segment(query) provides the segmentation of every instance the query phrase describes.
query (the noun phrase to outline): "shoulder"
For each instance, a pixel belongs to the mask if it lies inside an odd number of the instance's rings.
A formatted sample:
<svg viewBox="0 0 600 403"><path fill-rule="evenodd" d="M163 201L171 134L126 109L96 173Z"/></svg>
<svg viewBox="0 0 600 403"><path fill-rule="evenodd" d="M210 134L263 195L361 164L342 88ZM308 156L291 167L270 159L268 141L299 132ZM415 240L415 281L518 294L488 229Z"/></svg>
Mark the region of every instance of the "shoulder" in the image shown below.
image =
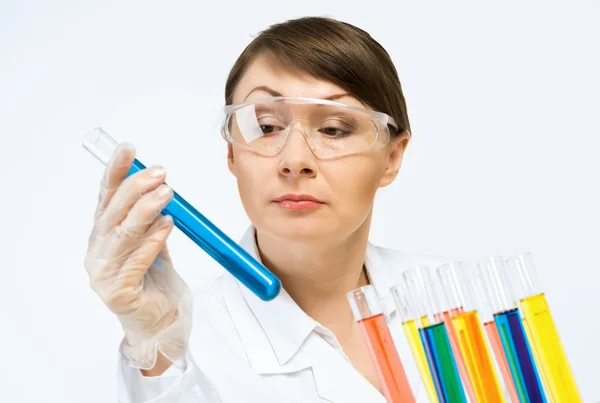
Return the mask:
<svg viewBox="0 0 600 403"><path fill-rule="evenodd" d="M194 312L201 311L214 311L221 313L227 308L224 299L225 275L220 275L212 280L201 285L201 286L194 290L193 296L194 306Z"/></svg>
<svg viewBox="0 0 600 403"><path fill-rule="evenodd" d="M228 304L228 297L227 276L223 274L203 284L194 290L193 297L193 326L197 328L201 328L205 334L214 333L234 333L231 318L230 310Z"/></svg>
<svg viewBox="0 0 600 403"><path fill-rule="evenodd" d="M420 254L397 249L388 248L380 246L374 245L372 247L374 252L387 262L403 266L409 266L404 268L410 268L411 266L424 265L434 267L441 265L447 262L447 258L440 255Z"/></svg>
<svg viewBox="0 0 600 403"><path fill-rule="evenodd" d="M243 356L243 350L231 309L240 309L239 297L235 295L233 279L224 274L205 284L194 291L193 298L193 312L192 339L196 344L196 354L209 354L220 349L229 354L234 353L239 356ZM211 352L205 351L205 347L210 347Z"/></svg>
<svg viewBox="0 0 600 403"><path fill-rule="evenodd" d="M439 255L420 254L397 249L388 248L371 244L369 244L368 253L370 263L374 266L377 266L376 270L391 275L390 279L396 281L398 276L405 271L417 266L426 266L431 269L435 269L440 266L449 261L446 257Z"/></svg>

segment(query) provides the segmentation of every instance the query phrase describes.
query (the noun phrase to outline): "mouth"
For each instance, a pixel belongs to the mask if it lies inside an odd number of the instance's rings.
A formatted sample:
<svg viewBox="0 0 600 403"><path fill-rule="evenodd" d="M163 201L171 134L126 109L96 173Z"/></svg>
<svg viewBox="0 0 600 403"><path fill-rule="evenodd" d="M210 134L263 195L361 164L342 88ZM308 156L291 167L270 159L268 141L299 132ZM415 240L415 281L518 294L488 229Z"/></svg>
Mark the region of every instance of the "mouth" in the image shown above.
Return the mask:
<svg viewBox="0 0 600 403"><path fill-rule="evenodd" d="M314 197L310 195L302 194L287 194L273 200L273 202L277 204L281 207L287 209L300 210L309 209L313 209L321 207L327 203Z"/></svg>

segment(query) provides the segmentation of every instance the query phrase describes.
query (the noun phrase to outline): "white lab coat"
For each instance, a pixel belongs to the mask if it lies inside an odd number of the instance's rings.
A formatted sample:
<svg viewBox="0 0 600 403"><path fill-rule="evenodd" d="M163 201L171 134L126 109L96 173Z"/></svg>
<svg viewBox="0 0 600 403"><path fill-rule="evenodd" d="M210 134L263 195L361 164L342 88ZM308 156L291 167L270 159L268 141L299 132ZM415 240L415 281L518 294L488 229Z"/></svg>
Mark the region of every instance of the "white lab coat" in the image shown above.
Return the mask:
<svg viewBox="0 0 600 403"><path fill-rule="evenodd" d="M333 333L305 314L283 288L275 300L263 302L228 273L224 273L209 286L195 293L193 326L188 353L160 377L143 377L138 369L132 368L120 355L119 366L119 401L129 403L240 403L244 402L269 403L311 403L316 402L355 403L385 403L385 397L358 372L347 358ZM381 301L397 348L413 390L419 402L428 402L415 362L401 327L401 322L389 289L399 282L401 271L420 264L437 266L445 262L438 258L420 256L374 246L369 242L366 252L365 267ZM254 227L250 227L240 242L241 246L258 259Z"/></svg>

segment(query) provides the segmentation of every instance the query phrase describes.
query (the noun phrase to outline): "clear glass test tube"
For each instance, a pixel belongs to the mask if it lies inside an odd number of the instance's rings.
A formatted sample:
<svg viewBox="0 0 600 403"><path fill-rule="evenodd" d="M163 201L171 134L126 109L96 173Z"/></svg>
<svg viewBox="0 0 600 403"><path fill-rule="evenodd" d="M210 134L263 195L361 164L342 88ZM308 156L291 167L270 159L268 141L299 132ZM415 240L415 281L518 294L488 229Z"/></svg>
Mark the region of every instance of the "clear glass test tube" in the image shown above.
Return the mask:
<svg viewBox="0 0 600 403"><path fill-rule="evenodd" d="M413 296L419 300L418 306L420 310L419 314L419 332L437 392L438 400L443 403L464 403L468 402L458 369L445 322L441 314L443 311L442 304L429 268L425 266L417 266L404 272L403 277Z"/></svg>
<svg viewBox="0 0 600 403"><path fill-rule="evenodd" d="M412 299L404 281L390 289L393 296L397 310L400 316L403 330L414 358L430 402L433 403L439 403L437 396L436 389L434 382L428 363L417 325L418 317L413 305Z"/></svg>
<svg viewBox="0 0 600 403"><path fill-rule="evenodd" d="M173 198L161 213L170 215L173 219L175 226L219 263L257 296L266 301L274 299L279 293L281 285L278 278L244 249L231 239L175 191ZM100 128L95 128L84 136L83 147L106 166L118 145L116 141ZM139 160L135 159L128 175L132 175L146 168Z"/></svg>
<svg viewBox="0 0 600 403"><path fill-rule="evenodd" d="M494 314L494 319L519 397L522 402L543 402L547 401L530 345L519 313L503 259L497 256L492 256L486 259L480 260L477 264L479 273L486 291L489 296Z"/></svg>
<svg viewBox="0 0 600 403"><path fill-rule="evenodd" d="M376 291L372 285L367 285L350 291L347 296L353 315L361 330L372 360L376 368L382 391L388 403L415 403L416 401L384 316Z"/></svg>
<svg viewBox="0 0 600 403"><path fill-rule="evenodd" d="M477 310L473 298L473 293L466 279L466 269L462 262L452 262L441 266L436 270L448 296L451 308L460 308L460 312L450 316L457 338L457 340L475 396L477 402L486 403L503 403L505 399L486 340Z"/></svg>
<svg viewBox="0 0 600 403"><path fill-rule="evenodd" d="M507 259L508 266L518 290L518 297L524 316L529 337L533 345L537 361L549 395L553 402L583 402L581 397L556 325L540 283L532 257L530 253L520 253Z"/></svg>

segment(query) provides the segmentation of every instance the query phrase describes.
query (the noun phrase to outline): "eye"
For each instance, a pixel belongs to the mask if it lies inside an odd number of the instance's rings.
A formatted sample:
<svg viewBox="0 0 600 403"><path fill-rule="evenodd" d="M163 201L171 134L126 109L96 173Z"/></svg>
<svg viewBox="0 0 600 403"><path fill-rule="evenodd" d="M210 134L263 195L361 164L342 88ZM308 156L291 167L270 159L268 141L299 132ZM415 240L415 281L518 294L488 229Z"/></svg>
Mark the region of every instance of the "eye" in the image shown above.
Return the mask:
<svg viewBox="0 0 600 403"><path fill-rule="evenodd" d="M338 128L332 127L328 127L321 129L321 132L331 137L336 137L341 136L347 134L347 131Z"/></svg>
<svg viewBox="0 0 600 403"><path fill-rule="evenodd" d="M279 130L281 130L281 128L279 128L273 125L260 125L260 128L264 135L265 134L271 134L278 131Z"/></svg>
<svg viewBox="0 0 600 403"><path fill-rule="evenodd" d="M263 134L267 135L268 134L276 134L286 129L285 128L281 121L278 119L270 117L262 117L257 119L257 122Z"/></svg>
<svg viewBox="0 0 600 403"><path fill-rule="evenodd" d="M330 119L322 124L319 131L324 134L328 137L339 137L351 134L353 129L351 125L341 120L337 119Z"/></svg>

